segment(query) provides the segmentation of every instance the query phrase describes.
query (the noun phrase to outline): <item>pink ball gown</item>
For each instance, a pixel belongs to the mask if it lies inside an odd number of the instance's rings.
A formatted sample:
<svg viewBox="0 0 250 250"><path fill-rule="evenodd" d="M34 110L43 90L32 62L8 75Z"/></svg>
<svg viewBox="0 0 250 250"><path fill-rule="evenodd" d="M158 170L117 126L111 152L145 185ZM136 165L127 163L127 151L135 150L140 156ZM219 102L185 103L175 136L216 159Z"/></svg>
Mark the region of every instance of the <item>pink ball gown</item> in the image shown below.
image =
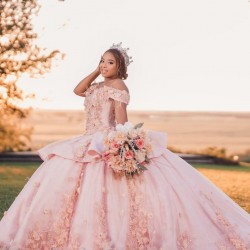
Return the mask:
<svg viewBox="0 0 250 250"><path fill-rule="evenodd" d="M39 249L50 250L172 250L180 249L203 250L245 250L250 249L250 215L195 169L175 154L166 149L166 134L155 131L148 131L153 146L148 169L141 174L130 178L124 176L117 178L107 166L100 156L103 151L103 139L107 133L115 128L115 121L114 102L117 101L128 104L130 95L124 90L119 90L109 86L92 85L86 92L85 105L87 117L85 134L69 139L50 144L39 150L39 154L44 161L26 184L0 222L0 249L23 250L35 250Z"/></svg>

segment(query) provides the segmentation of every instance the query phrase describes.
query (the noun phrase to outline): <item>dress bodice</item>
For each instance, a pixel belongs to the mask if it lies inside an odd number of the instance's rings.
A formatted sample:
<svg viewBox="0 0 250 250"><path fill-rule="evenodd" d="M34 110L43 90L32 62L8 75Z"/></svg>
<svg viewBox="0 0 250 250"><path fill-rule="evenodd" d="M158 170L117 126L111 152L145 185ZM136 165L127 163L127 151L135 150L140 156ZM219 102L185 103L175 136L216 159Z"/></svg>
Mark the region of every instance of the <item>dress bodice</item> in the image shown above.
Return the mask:
<svg viewBox="0 0 250 250"><path fill-rule="evenodd" d="M128 104L130 98L129 93L125 90L121 90L105 85L98 84L94 84L88 88L85 93L85 98L84 103L86 114L86 119L85 134L92 134L98 131L105 130L113 129L116 125L115 114L115 100L123 103Z"/></svg>

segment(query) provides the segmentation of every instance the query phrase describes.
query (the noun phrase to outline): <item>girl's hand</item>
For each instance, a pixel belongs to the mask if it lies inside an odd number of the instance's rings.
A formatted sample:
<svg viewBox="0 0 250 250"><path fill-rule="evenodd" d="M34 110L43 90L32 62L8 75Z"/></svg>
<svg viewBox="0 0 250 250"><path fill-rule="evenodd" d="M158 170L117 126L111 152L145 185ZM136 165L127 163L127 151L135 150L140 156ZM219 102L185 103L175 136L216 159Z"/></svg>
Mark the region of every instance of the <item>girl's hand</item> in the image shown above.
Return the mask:
<svg viewBox="0 0 250 250"><path fill-rule="evenodd" d="M100 69L100 67L98 66L95 71L98 75L101 74Z"/></svg>
<svg viewBox="0 0 250 250"><path fill-rule="evenodd" d="M100 70L101 59L100 61L97 68L96 68L95 72L99 74L101 73Z"/></svg>
<svg viewBox="0 0 250 250"><path fill-rule="evenodd" d="M85 96L85 91L89 88L91 84L101 73L100 68L100 63L102 62L99 62L99 64L97 68L90 74L80 81L78 84L74 89L74 93L77 95L81 96Z"/></svg>

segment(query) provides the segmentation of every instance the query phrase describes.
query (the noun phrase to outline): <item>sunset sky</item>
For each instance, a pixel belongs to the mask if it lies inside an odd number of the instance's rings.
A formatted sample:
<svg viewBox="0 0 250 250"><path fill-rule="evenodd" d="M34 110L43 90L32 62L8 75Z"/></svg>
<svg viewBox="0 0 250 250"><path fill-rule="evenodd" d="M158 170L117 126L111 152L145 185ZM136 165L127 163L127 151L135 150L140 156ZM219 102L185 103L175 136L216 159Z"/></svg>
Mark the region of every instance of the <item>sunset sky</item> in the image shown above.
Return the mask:
<svg viewBox="0 0 250 250"><path fill-rule="evenodd" d="M52 49L59 49L66 54L65 60L57 62L58 65L52 68L52 72L39 79L31 79L25 74L18 84L27 92L36 92L36 99L25 103L34 107L50 109L83 109L83 99L73 94L73 89L79 81L97 67L101 54L114 43L123 42L124 46L130 48L129 53L133 58L134 62L129 66L128 72L129 76L126 82L131 94L131 101L127 109L134 110L176 110L199 111L250 111L250 2L246 0L177 0L173 1L167 0L150 1L146 0L103 0L68 0L64 1L48 0L40 0L42 7L38 16L34 20L35 29L39 35L38 45Z"/></svg>

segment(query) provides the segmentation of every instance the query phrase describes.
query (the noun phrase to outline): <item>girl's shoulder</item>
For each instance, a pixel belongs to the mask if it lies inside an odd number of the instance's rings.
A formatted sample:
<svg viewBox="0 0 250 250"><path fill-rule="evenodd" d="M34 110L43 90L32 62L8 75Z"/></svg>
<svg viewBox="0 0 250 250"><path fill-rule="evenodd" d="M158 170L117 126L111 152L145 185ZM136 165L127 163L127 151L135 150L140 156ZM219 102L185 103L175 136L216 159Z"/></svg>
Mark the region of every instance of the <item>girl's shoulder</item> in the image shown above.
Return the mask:
<svg viewBox="0 0 250 250"><path fill-rule="evenodd" d="M114 79L116 80L112 81L111 87L119 90L124 90L128 92L129 94L129 90L125 83L122 79Z"/></svg>
<svg viewBox="0 0 250 250"><path fill-rule="evenodd" d="M110 84L106 85L108 92L108 94L109 98L113 99L117 101L122 102L126 104L128 104L130 99L129 91L125 83L120 79L114 79Z"/></svg>

